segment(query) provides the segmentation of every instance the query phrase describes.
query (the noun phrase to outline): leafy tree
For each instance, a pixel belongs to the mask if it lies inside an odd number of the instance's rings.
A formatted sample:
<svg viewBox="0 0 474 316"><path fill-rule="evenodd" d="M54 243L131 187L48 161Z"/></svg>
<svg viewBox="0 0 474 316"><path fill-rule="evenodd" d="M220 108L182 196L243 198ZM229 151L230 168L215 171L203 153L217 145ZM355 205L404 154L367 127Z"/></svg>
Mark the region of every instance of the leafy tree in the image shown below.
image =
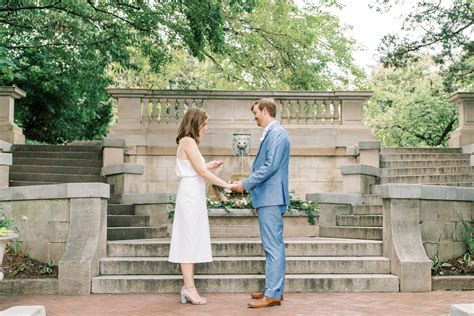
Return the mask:
<svg viewBox="0 0 474 316"><path fill-rule="evenodd" d="M376 71L372 79L370 88L374 93L373 97L368 101L366 109L367 117L367 123L384 146L417 147L433 146L437 147L446 146L451 133L457 127L458 121L457 108L454 104L447 102L449 93L445 91L442 76L438 73L436 65L429 56L420 56L418 61L407 61L405 67L401 68L390 67L386 68L382 67Z"/></svg>
<svg viewBox="0 0 474 316"><path fill-rule="evenodd" d="M340 8L339 1L320 0L313 4L307 4L303 7L297 6L293 0L261 0L256 2L252 12L238 12L227 9L223 10L226 22L225 45L222 52L213 52L205 49L204 53L207 59L200 64L196 58L187 54L182 50L174 50L172 62L164 66L164 71L157 75L150 72L151 66L140 50L134 50L134 59L139 66L140 70L126 68L115 64L109 69L119 87L144 87L190 89L214 89L321 90L345 88L351 83L355 83L364 76L360 69L353 63L352 54L355 44L353 40L344 36L344 29L337 17L330 13L330 8Z"/></svg>
<svg viewBox="0 0 474 316"><path fill-rule="evenodd" d="M224 7L238 14L251 10L255 0L174 0L154 1L100 0L0 0L0 84L6 85L15 84L28 92L27 98L18 102L16 121L23 127L27 138L54 143L68 142L75 139L92 139L105 135L111 114L111 106L105 89L112 82L105 72L107 65L113 62L127 68L137 67L130 59L130 47L139 47L142 54L147 57L153 70L157 73L170 57L170 49L174 47L185 49L200 60L204 59L205 51L215 52L224 51Z"/></svg>
<svg viewBox="0 0 474 316"><path fill-rule="evenodd" d="M403 67L410 61L420 59L420 53L430 53L443 73L445 89L452 92L461 89L474 89L474 43L472 39L473 25L473 5L472 0L458 0L448 1L449 5L444 1L420 0L412 3L414 11L406 16L400 33L385 35L379 48L381 55L381 62L387 66ZM385 12L400 4L398 1L374 0L374 6L378 11Z"/></svg>

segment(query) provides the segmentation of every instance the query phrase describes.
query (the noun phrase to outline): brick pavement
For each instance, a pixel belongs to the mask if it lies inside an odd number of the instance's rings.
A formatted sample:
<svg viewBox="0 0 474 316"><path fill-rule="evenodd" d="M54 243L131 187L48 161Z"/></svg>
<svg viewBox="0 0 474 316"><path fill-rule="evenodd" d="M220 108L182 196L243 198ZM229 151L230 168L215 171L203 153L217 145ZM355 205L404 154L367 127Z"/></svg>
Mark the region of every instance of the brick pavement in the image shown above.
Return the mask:
<svg viewBox="0 0 474 316"><path fill-rule="evenodd" d="M287 293L281 307L274 307L266 309L254 310L246 308L248 300L248 293L228 294L207 294L208 305L201 306L185 305L179 304L177 294L129 294L74 296L44 295L0 295L0 311L15 305L45 305L48 316L61 315L85 315L89 316L102 315L237 315L250 315L254 316L263 315L357 315L447 315L450 304L465 303L474 304L474 291L436 291L425 293Z"/></svg>

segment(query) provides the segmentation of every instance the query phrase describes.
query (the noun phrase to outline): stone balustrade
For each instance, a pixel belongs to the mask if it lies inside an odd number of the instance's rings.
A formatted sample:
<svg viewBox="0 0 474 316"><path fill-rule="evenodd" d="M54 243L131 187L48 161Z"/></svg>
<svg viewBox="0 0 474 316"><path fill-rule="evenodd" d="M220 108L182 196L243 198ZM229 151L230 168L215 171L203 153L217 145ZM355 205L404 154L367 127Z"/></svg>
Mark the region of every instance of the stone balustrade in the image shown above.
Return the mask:
<svg viewBox="0 0 474 316"><path fill-rule="evenodd" d="M178 124L187 109L191 107L203 108L209 115L209 133L213 137L207 137L203 145L215 148L232 148L231 134L246 132L254 136L259 135L261 132L255 123L250 108L255 101L263 97L273 97L279 106L277 118L291 134L298 134L298 139L293 144L300 148L315 147L330 147L351 145L359 140L373 140L372 132L364 125L363 112L363 103L372 96L372 92L309 92L293 91L289 92L275 91L189 91L167 90L125 89L109 89L109 94L118 100L118 122L111 128L108 138L118 138L126 140L127 145L144 145L165 147L174 145ZM252 137L252 146L257 147L259 137Z"/></svg>
<svg viewBox="0 0 474 316"><path fill-rule="evenodd" d="M453 132L449 141L449 147L453 147L455 148L462 147L474 144L474 92L457 92L450 97L447 101L454 103L458 105L459 119L459 127Z"/></svg>

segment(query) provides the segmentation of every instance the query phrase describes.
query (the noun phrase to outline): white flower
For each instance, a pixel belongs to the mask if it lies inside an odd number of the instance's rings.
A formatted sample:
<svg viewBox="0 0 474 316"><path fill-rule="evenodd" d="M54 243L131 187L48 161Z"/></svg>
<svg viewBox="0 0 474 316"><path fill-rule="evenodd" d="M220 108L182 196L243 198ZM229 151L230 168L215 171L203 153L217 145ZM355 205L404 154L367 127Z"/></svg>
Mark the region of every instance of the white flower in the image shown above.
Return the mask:
<svg viewBox="0 0 474 316"><path fill-rule="evenodd" d="M28 217L24 215L22 215L22 220L27 221L28 219Z"/></svg>
<svg viewBox="0 0 474 316"><path fill-rule="evenodd" d="M224 193L225 192L229 194L232 193L232 190L230 189L224 189Z"/></svg>

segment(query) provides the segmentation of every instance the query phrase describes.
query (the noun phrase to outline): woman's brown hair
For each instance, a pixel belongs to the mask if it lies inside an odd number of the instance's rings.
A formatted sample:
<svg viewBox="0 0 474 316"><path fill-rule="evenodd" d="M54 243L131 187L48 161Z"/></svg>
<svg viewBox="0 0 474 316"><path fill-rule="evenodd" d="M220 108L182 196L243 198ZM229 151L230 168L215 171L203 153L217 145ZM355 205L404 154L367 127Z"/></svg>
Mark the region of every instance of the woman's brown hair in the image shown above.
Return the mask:
<svg viewBox="0 0 474 316"><path fill-rule="evenodd" d="M177 145L181 139L185 137L189 137L193 138L198 145L200 143L199 134L199 130L204 123L207 118L208 118L207 114L204 110L197 108L190 108L185 114L182 120L178 131L178 135L176 139Z"/></svg>

